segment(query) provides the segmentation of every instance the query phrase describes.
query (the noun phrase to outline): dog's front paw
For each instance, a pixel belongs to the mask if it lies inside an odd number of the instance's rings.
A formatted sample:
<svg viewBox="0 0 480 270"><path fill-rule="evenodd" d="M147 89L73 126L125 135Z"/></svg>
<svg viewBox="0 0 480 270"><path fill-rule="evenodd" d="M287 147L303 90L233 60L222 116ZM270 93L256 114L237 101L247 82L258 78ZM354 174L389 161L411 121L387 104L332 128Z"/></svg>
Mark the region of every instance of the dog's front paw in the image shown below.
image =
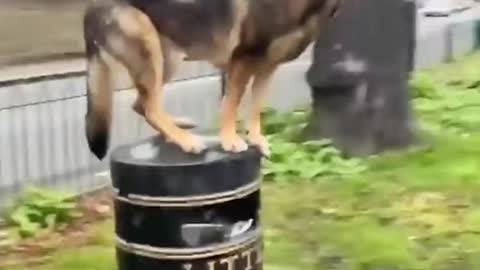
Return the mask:
<svg viewBox="0 0 480 270"><path fill-rule="evenodd" d="M176 135L175 137L171 137L167 138L167 141L171 142L179 146L184 152L198 154L202 152L206 149L206 146L199 137L194 135L187 132L180 132L182 133Z"/></svg>
<svg viewBox="0 0 480 270"><path fill-rule="evenodd" d="M221 141L222 147L224 151L237 153L245 151L248 149L248 144L239 136L236 134L232 134L234 135L221 135Z"/></svg>
<svg viewBox="0 0 480 270"><path fill-rule="evenodd" d="M247 137L247 139L248 143L254 146L258 147L263 156L268 157L270 156L270 149L268 141L265 136L264 136L261 134L256 134L250 133Z"/></svg>

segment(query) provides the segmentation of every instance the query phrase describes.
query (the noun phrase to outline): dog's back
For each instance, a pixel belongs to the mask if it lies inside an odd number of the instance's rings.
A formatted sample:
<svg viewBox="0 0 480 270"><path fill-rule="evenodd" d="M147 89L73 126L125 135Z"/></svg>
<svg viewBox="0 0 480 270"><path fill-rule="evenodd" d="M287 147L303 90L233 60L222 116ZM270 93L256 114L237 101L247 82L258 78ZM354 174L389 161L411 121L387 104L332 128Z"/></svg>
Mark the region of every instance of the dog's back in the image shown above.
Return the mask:
<svg viewBox="0 0 480 270"><path fill-rule="evenodd" d="M250 77L254 77L255 101L250 127L253 131L251 142L264 148L265 141L259 132L260 102L269 79L278 65L296 58L313 40L320 27L331 17L340 0L117 0L111 4L90 6L84 18L84 35L87 53L87 100L86 131L90 149L98 158L103 158L108 148L112 109L112 70L110 62L116 60L126 67L139 93L133 107L136 112L145 117L148 123L187 152L201 152L205 147L196 137L180 128L180 124L162 110L157 102L163 85L172 77L174 67L181 59L207 61L223 69L227 68L229 73L227 99L222 120L222 145L226 151L242 151L247 148L246 144L236 136L235 129L236 108L243 93L246 83Z"/></svg>
<svg viewBox="0 0 480 270"><path fill-rule="evenodd" d="M141 11L149 17L161 37L170 39L177 46L186 53L190 60L205 60L223 65L230 59L235 50L257 56L265 55L269 46L277 39L299 29L306 28L310 18L321 16L324 12L328 13L331 8L331 3L336 4L339 0L201 0L163 0L159 1L145 0L122 0L122 2L134 7ZM312 33L309 33L298 41L285 60L290 60L296 57L312 40Z"/></svg>
<svg viewBox="0 0 480 270"><path fill-rule="evenodd" d="M206 59L215 62L225 62L235 46L239 41L240 26L241 22L246 15L246 11L247 1L243 0L163 0L159 1L145 0L124 0L124 2L138 9L148 16L159 33L161 37L170 39L173 43L187 54L190 59L197 60L202 60Z"/></svg>
<svg viewBox="0 0 480 270"><path fill-rule="evenodd" d="M159 1L145 0L128 0L125 2L140 10L148 16L161 34L167 36L180 46L186 48L190 47L194 44L211 42L214 33L218 31L224 32L229 30L232 26L233 22L233 0L163 0Z"/></svg>

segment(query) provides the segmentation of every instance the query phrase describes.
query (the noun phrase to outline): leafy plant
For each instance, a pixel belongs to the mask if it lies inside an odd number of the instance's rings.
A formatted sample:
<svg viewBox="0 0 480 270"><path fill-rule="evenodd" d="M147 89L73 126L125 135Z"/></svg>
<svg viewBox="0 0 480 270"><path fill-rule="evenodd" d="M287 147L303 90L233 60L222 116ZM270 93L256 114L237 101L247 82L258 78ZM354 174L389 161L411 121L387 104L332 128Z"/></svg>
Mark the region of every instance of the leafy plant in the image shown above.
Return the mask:
<svg viewBox="0 0 480 270"><path fill-rule="evenodd" d="M438 85L435 81L433 77L426 73L419 72L414 74L414 76L409 83L411 92L413 98L433 98L438 97L438 95L437 91Z"/></svg>
<svg viewBox="0 0 480 270"><path fill-rule="evenodd" d="M413 92L413 104L416 112L421 121L422 127L434 132L448 132L460 135L467 135L472 132L479 130L480 124L480 92L478 88L471 87L471 83L465 84L440 81L433 76L426 73L419 73L411 80L410 85Z"/></svg>
<svg viewBox="0 0 480 270"><path fill-rule="evenodd" d="M263 130L269 141L271 149L271 155L269 160L265 161L263 173L266 180L277 181L290 181L294 179L315 179L326 176L342 176L359 174L367 169L367 162L359 159L344 157L333 145L330 140L312 141L304 141L303 132L310 112L304 109L287 113L283 113L268 109L263 114ZM442 72L416 72L414 76L409 83L412 99L411 101L421 128L432 134L445 133L462 136L468 136L480 131L480 83L478 83L478 73L470 68L462 68L470 75L456 74L454 68Z"/></svg>
<svg viewBox="0 0 480 270"><path fill-rule="evenodd" d="M269 141L271 149L271 154L268 160L264 161L263 175L266 180L279 182L297 180L313 180L323 176L341 176L357 174L365 170L366 166L362 159L346 158L335 148L330 140L307 141L303 140L302 134L309 114L308 110L298 110L288 113L282 113L269 109L263 113L263 129Z"/></svg>
<svg viewBox="0 0 480 270"><path fill-rule="evenodd" d="M15 227L21 237L33 237L43 230L53 230L59 226L70 222L81 215L76 210L76 204L72 195L68 193L35 188L27 188L23 195L19 199L9 213L7 219L10 224Z"/></svg>

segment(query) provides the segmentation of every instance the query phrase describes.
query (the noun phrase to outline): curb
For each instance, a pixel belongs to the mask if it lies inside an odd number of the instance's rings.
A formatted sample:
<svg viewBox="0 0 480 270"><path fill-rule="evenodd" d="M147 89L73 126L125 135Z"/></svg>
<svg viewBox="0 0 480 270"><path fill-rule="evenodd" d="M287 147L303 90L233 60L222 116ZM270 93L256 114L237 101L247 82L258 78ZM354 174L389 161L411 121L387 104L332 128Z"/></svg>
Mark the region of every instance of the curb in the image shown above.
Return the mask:
<svg viewBox="0 0 480 270"><path fill-rule="evenodd" d="M429 31L420 27L416 39L415 62L415 70L432 68L436 65L449 62L455 59L466 55L476 50L479 46L480 34L480 13L472 18L465 18L460 16L458 19L451 19L446 22L439 22L436 28ZM423 18L419 20L437 20L439 19Z"/></svg>

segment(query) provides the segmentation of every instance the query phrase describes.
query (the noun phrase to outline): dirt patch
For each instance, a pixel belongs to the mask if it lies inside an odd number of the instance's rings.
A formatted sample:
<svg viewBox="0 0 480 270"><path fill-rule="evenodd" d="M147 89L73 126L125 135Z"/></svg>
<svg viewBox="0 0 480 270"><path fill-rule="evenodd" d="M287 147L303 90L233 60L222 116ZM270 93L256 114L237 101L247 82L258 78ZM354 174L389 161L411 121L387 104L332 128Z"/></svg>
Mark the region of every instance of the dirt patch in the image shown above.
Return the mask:
<svg viewBox="0 0 480 270"><path fill-rule="evenodd" d="M69 248L82 246L88 244L90 236L95 225L112 217L112 212L113 206L112 199L112 195L110 191L105 190L80 198L78 205L79 210L83 215L71 225L61 228L54 232L49 232L43 233L33 238L20 240L5 252L0 254L0 269L3 267L19 265L37 265L48 261L53 252L61 248Z"/></svg>

